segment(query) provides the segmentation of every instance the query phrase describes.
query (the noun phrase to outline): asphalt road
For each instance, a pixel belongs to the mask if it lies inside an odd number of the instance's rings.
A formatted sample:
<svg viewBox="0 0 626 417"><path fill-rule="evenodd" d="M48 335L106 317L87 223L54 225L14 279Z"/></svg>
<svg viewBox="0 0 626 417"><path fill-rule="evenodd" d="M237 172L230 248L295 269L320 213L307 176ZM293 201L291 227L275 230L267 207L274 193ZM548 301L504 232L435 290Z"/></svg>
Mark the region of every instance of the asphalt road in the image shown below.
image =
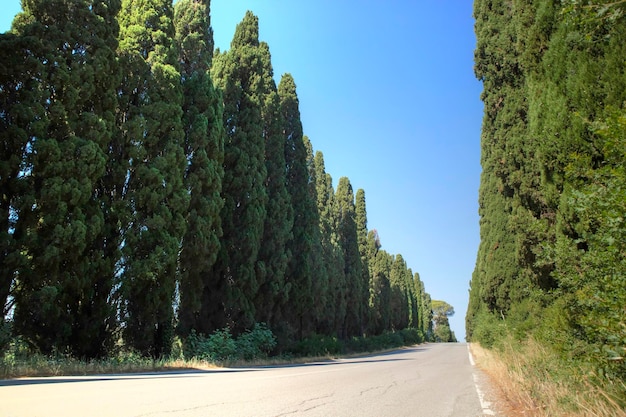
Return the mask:
<svg viewBox="0 0 626 417"><path fill-rule="evenodd" d="M474 369L469 360L466 344L426 344L382 354L349 359L284 366L252 368L233 368L204 371L74 377L35 378L0 381L0 417L98 416L169 416L339 416L380 417L395 416L468 417L484 415L474 383L473 374Z"/></svg>

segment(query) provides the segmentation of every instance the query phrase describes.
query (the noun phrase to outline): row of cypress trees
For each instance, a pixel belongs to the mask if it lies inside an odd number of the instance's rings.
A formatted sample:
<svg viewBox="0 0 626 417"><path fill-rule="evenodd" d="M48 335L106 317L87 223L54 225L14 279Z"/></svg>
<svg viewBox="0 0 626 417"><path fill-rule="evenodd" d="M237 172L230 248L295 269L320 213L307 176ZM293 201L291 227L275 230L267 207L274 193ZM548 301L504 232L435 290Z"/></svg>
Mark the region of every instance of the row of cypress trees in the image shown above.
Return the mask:
<svg viewBox="0 0 626 417"><path fill-rule="evenodd" d="M59 352L85 358L106 357L122 339L124 345L150 357L168 355L174 335L205 334L227 327L236 334L265 321L284 344L314 333L346 337L412 327L427 333L433 328L430 300L420 279L408 268L401 255L391 256L382 249L376 232L368 231L364 191L355 194L348 178L341 178L335 191L321 154L303 134L295 82L287 73L275 84L268 44L258 41L258 18L249 11L236 29L229 51L214 53L209 0L137 0L25 0L10 32L0 35L0 186L2 191L0 223L0 297L4 303L3 324L11 323L13 333L44 354Z"/></svg>
<svg viewBox="0 0 626 417"><path fill-rule="evenodd" d="M488 345L496 343L509 334L522 341L532 337L570 360L582 360L592 365L596 373L610 380L626 378L626 309L626 205L626 174L626 3L622 1L577 1L521 0L509 1L477 0L474 6L477 41L474 70L484 86L482 97L485 107L481 143L483 169L480 188L481 239L475 270L472 277L469 305L466 320L468 337Z"/></svg>

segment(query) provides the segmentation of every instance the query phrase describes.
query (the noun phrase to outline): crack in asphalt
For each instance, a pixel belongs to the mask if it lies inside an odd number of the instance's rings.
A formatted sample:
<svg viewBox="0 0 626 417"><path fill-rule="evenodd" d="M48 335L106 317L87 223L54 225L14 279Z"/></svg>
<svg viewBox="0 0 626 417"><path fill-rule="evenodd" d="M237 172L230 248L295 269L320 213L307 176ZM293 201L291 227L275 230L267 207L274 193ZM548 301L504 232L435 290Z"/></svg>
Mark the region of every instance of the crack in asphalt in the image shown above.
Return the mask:
<svg viewBox="0 0 626 417"><path fill-rule="evenodd" d="M296 407L297 409L293 411L288 411L275 416L278 417L296 414L300 413L304 413L323 406L332 403L330 402L324 402L311 406L307 408L301 408L308 403L319 400L330 398L334 396L334 392L330 394L316 397L304 400L299 403Z"/></svg>

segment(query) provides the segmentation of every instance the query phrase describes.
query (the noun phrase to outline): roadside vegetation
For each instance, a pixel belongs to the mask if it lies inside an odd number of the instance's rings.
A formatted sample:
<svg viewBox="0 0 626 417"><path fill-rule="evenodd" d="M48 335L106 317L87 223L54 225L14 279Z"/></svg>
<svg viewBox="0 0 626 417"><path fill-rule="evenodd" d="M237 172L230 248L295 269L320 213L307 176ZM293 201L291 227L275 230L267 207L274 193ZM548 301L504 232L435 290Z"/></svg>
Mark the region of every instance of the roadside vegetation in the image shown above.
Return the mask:
<svg viewBox="0 0 626 417"><path fill-rule="evenodd" d="M313 335L294 344L288 349L281 351L276 350L277 345L276 336L263 324L256 324L252 330L235 337L226 329L217 330L208 337L192 332L188 338L183 341L178 337L174 339L170 356L158 359L149 358L119 346L115 354L103 359L83 360L60 354L46 355L33 352L24 341L18 338L10 342L0 361L0 379L23 377L30 377L154 372L225 367L290 364L304 361L327 360L347 355L369 353L423 343L425 339L421 331L416 329L406 329L369 337L355 337L346 340L320 335Z"/></svg>
<svg viewBox="0 0 626 417"><path fill-rule="evenodd" d="M497 385L507 387L506 395L524 415L623 416L626 410L626 158L626 1L475 0L474 7L476 37L475 74L483 84L484 115L481 138L481 181L479 194L480 244L472 277L466 323L467 339L489 350L485 366L499 376Z"/></svg>
<svg viewBox="0 0 626 417"><path fill-rule="evenodd" d="M498 399L501 410L507 417L541 417L556 416L579 417L625 417L623 393L626 389L623 381L608 381L600 376L597 371L586 362L578 360L566 359L545 345L531 338L521 343L507 339L491 349L486 349L476 343L471 343L471 350L477 364L490 378Z"/></svg>

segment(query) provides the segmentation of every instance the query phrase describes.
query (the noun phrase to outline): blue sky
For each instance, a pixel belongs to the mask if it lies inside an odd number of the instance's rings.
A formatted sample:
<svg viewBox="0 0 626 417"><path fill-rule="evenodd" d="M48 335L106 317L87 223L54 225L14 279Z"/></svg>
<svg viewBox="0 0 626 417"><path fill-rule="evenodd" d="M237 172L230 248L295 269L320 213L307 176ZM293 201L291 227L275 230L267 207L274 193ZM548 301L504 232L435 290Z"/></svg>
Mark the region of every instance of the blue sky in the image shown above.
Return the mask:
<svg viewBox="0 0 626 417"><path fill-rule="evenodd" d="M269 43L276 83L284 73L291 73L296 81L303 126L315 149L323 152L327 170L332 176L336 187L339 177L348 176L354 189L365 189L369 229L377 229L384 249L393 254L401 254L413 270L419 273L433 299L442 299L453 305L457 314L449 321L459 340L465 338L464 320L468 299L469 282L474 268L479 240L478 193L480 170L480 128L482 119L481 86L473 75L473 50L475 46L471 1L451 0L423 1L405 0L376 1L320 0L309 2L278 0L212 0L212 19L216 48L228 49L237 24L249 9L259 17L261 40ZM8 31L13 17L20 9L19 0L2 0L3 11L0 17L0 32Z"/></svg>

